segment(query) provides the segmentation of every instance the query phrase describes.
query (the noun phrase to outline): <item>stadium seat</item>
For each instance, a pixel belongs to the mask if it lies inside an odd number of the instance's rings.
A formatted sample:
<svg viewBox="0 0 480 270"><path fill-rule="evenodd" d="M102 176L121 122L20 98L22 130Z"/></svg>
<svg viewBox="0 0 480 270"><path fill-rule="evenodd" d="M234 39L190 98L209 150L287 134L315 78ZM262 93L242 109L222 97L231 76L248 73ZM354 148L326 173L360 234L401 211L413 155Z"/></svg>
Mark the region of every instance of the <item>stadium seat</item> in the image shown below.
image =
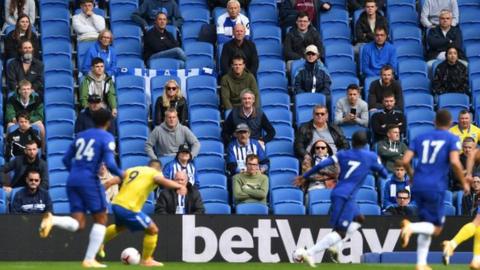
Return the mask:
<svg viewBox="0 0 480 270"><path fill-rule="evenodd" d="M261 92L260 92L260 96L261 104L262 108L266 108L271 107L275 108L275 107L289 110L290 108L290 97L288 94L284 93Z"/></svg>
<svg viewBox="0 0 480 270"><path fill-rule="evenodd" d="M220 125L221 118L220 117L220 113L218 109L210 108L191 107L190 109L189 107L189 119L190 125L204 123L211 123L215 124Z"/></svg>
<svg viewBox="0 0 480 270"><path fill-rule="evenodd" d="M66 88L71 90L73 94L73 85L74 87L73 77L69 75L63 74L46 74L45 77L45 83L44 87L46 91L45 92L49 91L52 89L59 89L57 88L64 89Z"/></svg>
<svg viewBox="0 0 480 270"><path fill-rule="evenodd" d="M395 45L397 56L397 61L400 62L407 60L412 59L424 60L424 56L422 44L415 40L414 41L410 40L405 40L400 39L396 40L394 45Z"/></svg>
<svg viewBox="0 0 480 270"><path fill-rule="evenodd" d="M269 176L269 190L271 196L271 191L278 188L290 187L294 187L293 182L295 178L297 175L291 172L285 172L281 173L277 173L271 174Z"/></svg>
<svg viewBox="0 0 480 270"><path fill-rule="evenodd" d="M340 126L341 129L344 134L345 138L349 141L353 140L352 139L353 134L358 131L366 131L368 134L368 128L358 125L344 125Z"/></svg>
<svg viewBox="0 0 480 270"><path fill-rule="evenodd" d="M271 58L283 60L283 45L275 41L269 40L259 40L254 44L256 44L257 52L260 62L264 59Z"/></svg>
<svg viewBox="0 0 480 270"><path fill-rule="evenodd" d="M220 141L221 139L221 129L219 125L215 123L200 123L194 124L190 123L190 126L191 130L199 140L215 140Z"/></svg>
<svg viewBox="0 0 480 270"><path fill-rule="evenodd" d="M204 92L190 93L188 97L188 104L189 110L191 110L195 108L201 108L202 110L207 108L211 108L217 110L218 110L219 106L219 99L217 94L210 91L206 91L208 92Z"/></svg>
<svg viewBox="0 0 480 270"><path fill-rule="evenodd" d="M293 61L291 65L290 78L291 82L290 80L291 85L294 85L295 79L295 78L299 72L304 66L305 65L305 61L302 57L302 59L294 60Z"/></svg>
<svg viewBox="0 0 480 270"><path fill-rule="evenodd" d="M144 154L140 155L125 155L120 158L120 161L122 168L129 168L137 166L145 166L148 164L149 158Z"/></svg>
<svg viewBox="0 0 480 270"><path fill-rule="evenodd" d="M205 188L209 188L213 187L227 189L227 179L225 175L217 172L213 172L215 173L201 173L197 174L198 184L200 189Z"/></svg>
<svg viewBox="0 0 480 270"><path fill-rule="evenodd" d="M424 108L428 109L433 110L434 103L433 96L429 94L425 93L409 93L403 95L404 101L404 109L406 110L420 108Z"/></svg>
<svg viewBox="0 0 480 270"><path fill-rule="evenodd" d="M54 172L50 172L49 175L49 188L64 187L66 186L69 174L69 172L65 171L56 171Z"/></svg>
<svg viewBox="0 0 480 270"><path fill-rule="evenodd" d="M466 24L461 26L463 42L464 47L468 46L472 44L479 44L480 40L480 32L478 28L478 24Z"/></svg>
<svg viewBox="0 0 480 270"><path fill-rule="evenodd" d="M439 108L452 107L461 107L467 109L468 109L470 105L469 96L465 94L457 93L446 93L438 96L438 106Z"/></svg>
<svg viewBox="0 0 480 270"><path fill-rule="evenodd" d="M145 86L145 82L144 78L140 76L130 75L122 75L124 76L117 77L115 81L116 87L117 90L118 88L118 91L128 91L135 90L144 92Z"/></svg>
<svg viewBox="0 0 480 270"><path fill-rule="evenodd" d="M448 216L455 216L456 214L456 210L454 206L449 204L445 204L444 206L445 210L445 215Z"/></svg>
<svg viewBox="0 0 480 270"><path fill-rule="evenodd" d="M353 48L351 44L343 43L344 42L336 44L334 43L326 45L325 46L325 52L326 64L329 65L331 60L349 60L354 61L354 53Z"/></svg>
<svg viewBox="0 0 480 270"><path fill-rule="evenodd" d="M186 43L191 42L197 42L201 27L205 24L199 23L187 23L182 26L182 31L181 29L182 35L182 43L185 46Z"/></svg>
<svg viewBox="0 0 480 270"><path fill-rule="evenodd" d="M117 58L117 67L120 68L126 68L130 69L137 68L145 68L145 66L144 62L139 56L133 55L130 56L126 55L119 55ZM118 78L124 75L117 75L116 78Z"/></svg>
<svg viewBox="0 0 480 270"><path fill-rule="evenodd" d="M138 5L138 1L136 0L110 0L109 2L110 20L110 24L113 26L117 25L120 23L134 23L131 19L131 14L137 9Z"/></svg>
<svg viewBox="0 0 480 270"><path fill-rule="evenodd" d="M243 215L267 215L269 210L268 208L265 204L257 203L242 203L237 205L236 206L236 214Z"/></svg>
<svg viewBox="0 0 480 270"><path fill-rule="evenodd" d="M322 24L321 33L323 41L326 47L327 45L328 44L338 44L342 43L351 44L351 33L350 28L348 25L348 21L344 24L345 23L333 22L335 23L330 22L324 23Z"/></svg>
<svg viewBox="0 0 480 270"><path fill-rule="evenodd" d="M76 117L75 116L75 112L73 108L63 107L46 107L45 110L45 114L46 126L47 126L51 123L61 121L65 121L69 122L74 123Z"/></svg>
<svg viewBox="0 0 480 270"><path fill-rule="evenodd" d="M57 155L55 156L47 156L48 169L49 173L51 172L62 171L66 171L66 168L62 160L63 156Z"/></svg>
<svg viewBox="0 0 480 270"><path fill-rule="evenodd" d="M217 92L217 81L215 77L214 76L204 75L199 75L197 76L192 76L187 78L186 82L187 86L186 87L188 95L198 92L201 93L208 91L212 92L216 94Z"/></svg>
<svg viewBox="0 0 480 270"><path fill-rule="evenodd" d="M401 26L416 27L418 30L418 16L414 6L388 6L387 18L390 28L403 27Z"/></svg>
<svg viewBox="0 0 480 270"><path fill-rule="evenodd" d="M113 29L113 34L116 39L119 38L131 38L136 39L141 38L142 34L142 30L140 26L136 25L129 24L123 23L117 23Z"/></svg>
<svg viewBox="0 0 480 270"><path fill-rule="evenodd" d="M327 12L321 14L321 16L319 12L319 21L321 26L322 26L326 23L332 23L330 22L337 23L342 23L348 25L349 21L349 16L348 11L344 10L346 9L333 8Z"/></svg>
<svg viewBox="0 0 480 270"><path fill-rule="evenodd" d="M358 191L356 198L356 202L359 203L364 203L377 204L378 202L378 195L376 191L369 189L360 188Z"/></svg>
<svg viewBox="0 0 480 270"><path fill-rule="evenodd" d="M361 188L367 189L376 190L376 184L375 177L373 175L369 174L365 177L363 184L362 184Z"/></svg>
<svg viewBox="0 0 480 270"><path fill-rule="evenodd" d="M288 141L293 143L294 139L294 131L292 127L290 126L282 125L284 124L276 125L275 124L273 125L276 132L275 136L273 140L274 141Z"/></svg>
<svg viewBox="0 0 480 270"><path fill-rule="evenodd" d="M356 64L353 60L347 59L336 59L334 58L330 60L327 63L328 70L331 76L340 76L344 75L349 76L357 76L357 73L356 68L357 70Z"/></svg>
<svg viewBox="0 0 480 270"><path fill-rule="evenodd" d="M120 149L120 156L129 155L141 155L145 153L144 146L145 148L145 142L146 140L141 138L135 139L136 138L133 138L129 139L123 139L121 140L119 145Z"/></svg>
<svg viewBox="0 0 480 270"><path fill-rule="evenodd" d="M127 105L133 103L146 104L147 101L146 96L143 90L141 91L136 90L132 91L117 91L117 98L118 106L120 106Z"/></svg>
<svg viewBox="0 0 480 270"><path fill-rule="evenodd" d="M312 110L314 106L319 105L326 105L326 98L324 94L318 93L301 93L295 95L295 99L294 101L296 110L298 110L298 108L306 107Z"/></svg>
<svg viewBox="0 0 480 270"><path fill-rule="evenodd" d="M218 140L204 140L200 139L200 143L201 147L200 146L200 151L197 156L218 156L223 158L224 156L224 148L223 143L222 143Z"/></svg>
<svg viewBox="0 0 480 270"><path fill-rule="evenodd" d="M273 206L273 214L278 215L305 215L305 207L306 206L295 203L280 203Z"/></svg>
<svg viewBox="0 0 480 270"><path fill-rule="evenodd" d="M263 110L272 124L281 124L289 126L293 125L292 124L292 115L290 111L285 109L275 108L266 108Z"/></svg>
<svg viewBox="0 0 480 270"><path fill-rule="evenodd" d="M119 139L121 140L124 139L128 139L137 138L137 139L141 138L146 140L148 136L148 126L144 124L138 123L125 123L121 125L123 126L118 130Z"/></svg>
<svg viewBox="0 0 480 270"><path fill-rule="evenodd" d="M308 204L310 208L314 203L330 203L331 201L331 189L313 189L315 190L308 191Z"/></svg>
<svg viewBox="0 0 480 270"><path fill-rule="evenodd" d="M465 45L465 53L468 60L476 59L480 59L480 44L476 43L472 44Z"/></svg>
<svg viewBox="0 0 480 270"><path fill-rule="evenodd" d="M142 52L142 46L141 42L140 37L135 38L133 37L115 37L114 43L117 56L125 56L142 58L143 57ZM121 66L118 63L117 66Z"/></svg>
<svg viewBox="0 0 480 270"><path fill-rule="evenodd" d="M360 213L367 216L374 215L378 216L381 215L381 211L380 206L379 206L376 204L364 203L360 203L359 205L358 203Z"/></svg>
<svg viewBox="0 0 480 270"><path fill-rule="evenodd" d="M277 26L278 24L278 16L276 8L276 6L268 5L251 5L250 3L249 7L248 12L250 24L252 28L254 32L256 27L258 25L270 25Z"/></svg>
<svg viewBox="0 0 480 270"><path fill-rule="evenodd" d="M68 121L55 121L57 122L52 122L47 125L46 128L46 140L49 141L53 139L61 139L65 138L69 139L73 139L74 129L74 125L72 122Z"/></svg>
<svg viewBox="0 0 480 270"><path fill-rule="evenodd" d="M262 93L268 92L281 93L288 93L287 86L288 88L288 82L286 77L281 75L281 74L276 74L259 75L258 78L258 84L259 92Z"/></svg>
<svg viewBox="0 0 480 270"><path fill-rule="evenodd" d="M336 76L331 76L332 83L330 88L332 93L336 91L341 91L339 92L345 93L345 89L347 89L348 85L353 84L360 85L359 82L358 78L356 76L346 75L334 75Z"/></svg>
<svg viewBox="0 0 480 270"><path fill-rule="evenodd" d="M163 58L150 58L148 61L148 66L152 69L168 69L175 70L180 69L183 65L182 61L177 59L171 58L165 58L161 57Z"/></svg>
<svg viewBox="0 0 480 270"><path fill-rule="evenodd" d="M461 27L462 27L469 24L477 25L477 28L480 21L479 17L478 19L478 15L480 12L480 7L469 7L465 8L462 8L459 13L460 13L459 23Z"/></svg>
<svg viewBox="0 0 480 270"><path fill-rule="evenodd" d="M303 124L313 119L312 111L312 108L306 107L300 107L295 110L295 122L297 128L298 128Z"/></svg>
<svg viewBox="0 0 480 270"><path fill-rule="evenodd" d="M231 213L231 206L225 203L213 202L207 202L209 203L204 203L205 213L207 214L211 214L230 215Z"/></svg>
<svg viewBox="0 0 480 270"><path fill-rule="evenodd" d="M293 143L292 143L288 141L271 141L266 144L266 153L268 157L279 156L294 156Z"/></svg>
<svg viewBox="0 0 480 270"><path fill-rule="evenodd" d="M273 74L279 74L283 76L285 76L286 72L286 66L284 61L279 59L271 59L267 58L269 59L262 59L262 61L260 61L257 73L257 75L261 75L263 76Z"/></svg>
<svg viewBox="0 0 480 270"><path fill-rule="evenodd" d="M434 125L435 113L433 110L426 108L413 108L415 109L411 109L405 110L405 114L407 122L407 127L410 128L411 126L420 125Z"/></svg>
<svg viewBox="0 0 480 270"><path fill-rule="evenodd" d="M292 172L298 174L299 170L299 160L293 157L271 157L270 159L270 163L269 174L276 173L288 172Z"/></svg>
<svg viewBox="0 0 480 270"><path fill-rule="evenodd" d="M331 203L327 202L326 203L318 202L319 203L314 203L310 206L309 210L309 214L312 215L328 215L330 211Z"/></svg>
<svg viewBox="0 0 480 270"><path fill-rule="evenodd" d="M225 171L225 161L224 159L217 156L199 156L194 159L194 163L197 171L197 173L206 172L204 173L210 172L223 174Z"/></svg>
<svg viewBox="0 0 480 270"><path fill-rule="evenodd" d="M402 78L401 77L400 82L405 96L408 93L419 93L419 92L423 93L430 94L430 80L422 74L423 75L411 75L407 77Z"/></svg>
<svg viewBox="0 0 480 270"><path fill-rule="evenodd" d="M278 26L257 24L253 29L252 27L252 40L255 42L262 40L270 40L275 41L280 44L281 44L282 41L281 30Z"/></svg>
<svg viewBox="0 0 480 270"><path fill-rule="evenodd" d="M302 190L298 188L294 187L280 187L282 188L277 188L272 190L271 193L271 205L273 206L280 203L294 203L298 204L303 205L303 199L304 195Z"/></svg>
<svg viewBox="0 0 480 270"><path fill-rule="evenodd" d="M208 187L200 189L199 188L200 195L201 193L202 201L205 203L215 202L228 204L228 192L227 190L223 188L213 187Z"/></svg>
<svg viewBox="0 0 480 270"><path fill-rule="evenodd" d="M184 20L184 23L194 23L209 24L210 22L210 12L207 7L202 7L195 5L184 5L180 11L181 11L181 15Z"/></svg>
<svg viewBox="0 0 480 270"><path fill-rule="evenodd" d="M6 193L3 189L0 189L0 214L4 214L7 213L7 202Z"/></svg>
<svg viewBox="0 0 480 270"><path fill-rule="evenodd" d="M434 130L434 127L428 124L423 124L425 125L419 125L408 128L407 133L407 138L409 142L417 136L424 133Z"/></svg>
<svg viewBox="0 0 480 270"><path fill-rule="evenodd" d="M214 59L212 57L203 55L200 55L196 56L190 56L188 57L186 62L185 63L185 69L193 69L198 68L200 69L205 68L209 68L214 69L215 67Z"/></svg>
<svg viewBox="0 0 480 270"><path fill-rule="evenodd" d="M57 215L70 214L70 204L67 200L67 202L55 202L52 204L53 212L53 213Z"/></svg>
<svg viewBox="0 0 480 270"><path fill-rule="evenodd" d="M185 6L191 7L193 6L198 7L202 7L207 8L206 1L202 0L179 0L179 5L180 9L184 7Z"/></svg>
<svg viewBox="0 0 480 270"><path fill-rule="evenodd" d="M69 202L66 190L67 189L63 187L59 187L57 188L51 188L47 191L49 191L49 194L53 203L58 202Z"/></svg>
<svg viewBox="0 0 480 270"><path fill-rule="evenodd" d="M445 193L444 199L444 203L450 205L454 205L453 202L453 194L450 190L446 190Z"/></svg>
<svg viewBox="0 0 480 270"><path fill-rule="evenodd" d="M68 87L69 88L49 88L48 91L45 91L44 96L44 105L45 107L56 106L69 107L73 108L74 106L74 101L73 86L72 88Z"/></svg>
<svg viewBox="0 0 480 270"><path fill-rule="evenodd" d="M119 126L126 122L134 122L147 124L147 118L148 120L146 106L145 104L137 103L131 103L129 104L119 105L118 110L117 122Z"/></svg>
<svg viewBox="0 0 480 270"><path fill-rule="evenodd" d="M426 62L423 60L413 59L411 60L405 60L401 62L399 62L398 67L399 75L400 79L412 75L422 75L428 78L428 70Z"/></svg>

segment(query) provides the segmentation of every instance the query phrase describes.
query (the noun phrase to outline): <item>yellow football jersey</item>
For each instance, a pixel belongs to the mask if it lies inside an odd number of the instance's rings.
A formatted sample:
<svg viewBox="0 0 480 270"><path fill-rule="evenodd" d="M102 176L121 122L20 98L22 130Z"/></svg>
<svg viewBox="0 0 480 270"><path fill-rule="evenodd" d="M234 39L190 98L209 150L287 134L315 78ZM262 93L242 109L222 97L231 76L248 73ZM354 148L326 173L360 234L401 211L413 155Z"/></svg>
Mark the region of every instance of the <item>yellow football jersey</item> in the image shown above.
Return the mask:
<svg viewBox="0 0 480 270"><path fill-rule="evenodd" d="M134 212L139 212L142 208L149 195L157 186L153 178L158 175L162 175L162 173L150 167L144 166L138 166L130 168L126 171L126 176L123 182L119 192L113 199L112 203Z"/></svg>

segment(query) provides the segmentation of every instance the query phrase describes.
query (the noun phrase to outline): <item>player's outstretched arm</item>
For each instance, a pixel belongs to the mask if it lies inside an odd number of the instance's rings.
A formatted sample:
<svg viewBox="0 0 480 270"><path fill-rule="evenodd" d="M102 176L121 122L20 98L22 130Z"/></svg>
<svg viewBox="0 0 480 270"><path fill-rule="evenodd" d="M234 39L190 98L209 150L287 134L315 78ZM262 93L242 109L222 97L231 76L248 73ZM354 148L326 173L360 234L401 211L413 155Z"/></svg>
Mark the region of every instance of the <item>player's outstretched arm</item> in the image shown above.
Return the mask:
<svg viewBox="0 0 480 270"><path fill-rule="evenodd" d="M411 162L414 156L414 152L410 150L407 150L404 155L403 159L402 160L404 167L410 179L410 181L413 181L413 176L414 172L412 166L411 167Z"/></svg>
<svg viewBox="0 0 480 270"><path fill-rule="evenodd" d="M165 178L163 174L162 173L158 173L154 178L155 183L169 189L180 189L185 187L180 184L172 180Z"/></svg>
<svg viewBox="0 0 480 270"><path fill-rule="evenodd" d="M307 179L308 178L313 174L322 169L333 164L338 163L338 160L336 156L334 155L333 155L324 160L310 169L310 170L303 174L303 178Z"/></svg>
<svg viewBox="0 0 480 270"><path fill-rule="evenodd" d="M116 176L113 177L104 182L104 187L106 190L111 187L111 186L120 184L122 182L120 177Z"/></svg>
<svg viewBox="0 0 480 270"><path fill-rule="evenodd" d="M459 180L462 185L465 194L469 194L470 190L470 184L466 179L463 169L463 167L460 161L459 156L459 152L457 151L451 151L449 154L450 162L453 170L458 180Z"/></svg>
<svg viewBox="0 0 480 270"><path fill-rule="evenodd" d="M123 171L119 168L118 167L115 161L113 152L112 152L108 151L110 152L106 152L104 158L104 162L106 166L112 174L119 176L123 178L124 178L125 175Z"/></svg>

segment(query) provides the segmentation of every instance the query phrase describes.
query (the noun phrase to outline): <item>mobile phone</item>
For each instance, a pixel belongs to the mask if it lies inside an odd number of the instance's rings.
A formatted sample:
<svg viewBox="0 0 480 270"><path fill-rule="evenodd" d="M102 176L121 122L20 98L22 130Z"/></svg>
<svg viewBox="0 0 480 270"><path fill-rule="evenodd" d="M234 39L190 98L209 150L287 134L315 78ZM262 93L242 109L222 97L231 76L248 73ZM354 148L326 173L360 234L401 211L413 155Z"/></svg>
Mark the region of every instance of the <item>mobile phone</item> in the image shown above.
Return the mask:
<svg viewBox="0 0 480 270"><path fill-rule="evenodd" d="M350 110L350 114L356 115L356 108L351 108Z"/></svg>

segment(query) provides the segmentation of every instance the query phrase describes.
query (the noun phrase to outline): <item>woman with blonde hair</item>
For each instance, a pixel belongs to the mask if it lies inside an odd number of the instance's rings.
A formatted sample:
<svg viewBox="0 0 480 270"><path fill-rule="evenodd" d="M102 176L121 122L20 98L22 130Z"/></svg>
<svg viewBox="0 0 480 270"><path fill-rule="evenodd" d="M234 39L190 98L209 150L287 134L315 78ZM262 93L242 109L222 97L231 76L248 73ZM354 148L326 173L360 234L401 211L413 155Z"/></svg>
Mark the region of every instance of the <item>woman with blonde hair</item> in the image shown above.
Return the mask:
<svg viewBox="0 0 480 270"><path fill-rule="evenodd" d="M155 106L155 110L154 121L155 125L160 125L164 120L164 115L166 110L170 108L174 108L177 110L179 121L182 125L186 125L188 118L188 110L186 101L181 92L179 84L174 80L170 80L165 83L164 88L163 94L156 99Z"/></svg>

